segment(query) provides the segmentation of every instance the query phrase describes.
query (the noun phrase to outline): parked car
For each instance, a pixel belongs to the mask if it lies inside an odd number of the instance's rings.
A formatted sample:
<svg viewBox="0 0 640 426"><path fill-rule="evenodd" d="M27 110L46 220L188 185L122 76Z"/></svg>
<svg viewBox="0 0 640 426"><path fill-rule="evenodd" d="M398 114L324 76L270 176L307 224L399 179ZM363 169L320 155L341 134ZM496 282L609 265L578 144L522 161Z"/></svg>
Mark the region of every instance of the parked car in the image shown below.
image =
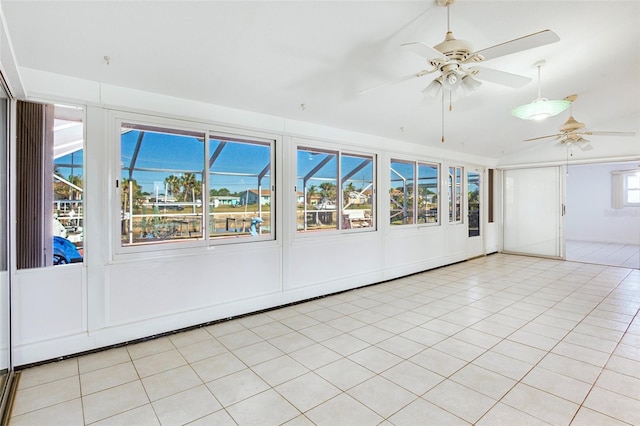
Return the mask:
<svg viewBox="0 0 640 426"><path fill-rule="evenodd" d="M74 244L65 238L58 236L53 236L53 264L57 265L73 263L79 263L83 261L83 257L79 252Z"/></svg>

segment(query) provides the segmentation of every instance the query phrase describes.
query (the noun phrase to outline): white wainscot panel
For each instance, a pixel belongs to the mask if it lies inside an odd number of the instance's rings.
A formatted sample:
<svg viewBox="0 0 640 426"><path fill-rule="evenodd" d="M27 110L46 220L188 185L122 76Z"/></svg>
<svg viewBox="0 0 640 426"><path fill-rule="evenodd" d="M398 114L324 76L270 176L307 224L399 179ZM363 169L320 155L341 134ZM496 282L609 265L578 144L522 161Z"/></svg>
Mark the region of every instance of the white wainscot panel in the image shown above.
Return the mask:
<svg viewBox="0 0 640 426"><path fill-rule="evenodd" d="M257 244L267 248L257 248L244 245L240 248L216 247L205 254L189 256L178 256L161 260L133 262L108 265L107 272L106 294L107 300L107 323L111 325L124 324L142 320L161 317L219 306L243 300L249 300L281 291L280 270L280 248L273 244ZM219 319L209 311L207 317L199 318L199 323ZM262 309L266 306L256 305L254 310Z"/></svg>
<svg viewBox="0 0 640 426"><path fill-rule="evenodd" d="M313 297L318 295L331 293L381 281L383 268L380 232L358 233L334 235L317 235L310 238L298 238L291 247L286 263L289 272L285 290L300 295L290 300Z"/></svg>
<svg viewBox="0 0 640 426"><path fill-rule="evenodd" d="M392 228L388 233L388 237L384 246L385 252L385 279L390 279L426 270L457 261L459 257L464 258L464 249L466 242L465 236L449 230L445 231L443 226L396 229Z"/></svg>
<svg viewBox="0 0 640 426"><path fill-rule="evenodd" d="M31 343L80 333L86 330L83 305L84 301L85 287L83 269L82 265L67 265L54 267L23 270L16 271L12 286L13 344L17 347Z"/></svg>

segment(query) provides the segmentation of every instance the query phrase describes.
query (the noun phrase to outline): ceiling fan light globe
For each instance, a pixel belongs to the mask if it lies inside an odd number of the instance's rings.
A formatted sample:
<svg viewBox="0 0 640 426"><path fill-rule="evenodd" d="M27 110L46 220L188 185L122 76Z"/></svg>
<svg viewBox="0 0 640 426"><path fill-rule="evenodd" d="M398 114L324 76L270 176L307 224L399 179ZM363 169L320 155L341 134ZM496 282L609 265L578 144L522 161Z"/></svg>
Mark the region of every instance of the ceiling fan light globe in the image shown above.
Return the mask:
<svg viewBox="0 0 640 426"><path fill-rule="evenodd" d="M440 79L434 79L422 92L424 96L429 97L437 98L439 95L442 89L442 83L438 80Z"/></svg>
<svg viewBox="0 0 640 426"><path fill-rule="evenodd" d="M568 108L571 103L570 101L562 100L548 100L544 98L538 98L531 103L519 106L512 110L512 115L519 118L527 120L541 120L558 114Z"/></svg>
<svg viewBox="0 0 640 426"><path fill-rule="evenodd" d="M465 94L469 94L471 93L481 85L481 84L482 83L475 79L470 75L465 75L462 79L461 85L462 89Z"/></svg>

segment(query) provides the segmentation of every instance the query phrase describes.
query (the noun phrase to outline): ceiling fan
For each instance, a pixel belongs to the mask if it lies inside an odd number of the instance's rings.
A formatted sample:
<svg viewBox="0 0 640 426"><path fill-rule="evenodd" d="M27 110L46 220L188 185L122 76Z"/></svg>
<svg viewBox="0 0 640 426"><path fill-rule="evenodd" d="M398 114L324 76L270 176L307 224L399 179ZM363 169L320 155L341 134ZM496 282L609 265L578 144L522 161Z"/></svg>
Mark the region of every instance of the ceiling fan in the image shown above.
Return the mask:
<svg viewBox="0 0 640 426"><path fill-rule="evenodd" d="M469 42L455 38L450 28L449 8L456 0L437 0L437 4L447 8L447 31L444 41L432 47L423 42L414 42L401 44L409 50L427 60L428 68L412 74L362 90L359 93L365 93L370 91L434 73L438 73L434 80L423 90L424 95L437 97L446 90L453 95L468 94L481 85L480 80L486 81L514 88L519 88L530 82L530 78L490 68L477 66L467 67L467 65L481 62L559 41L558 35L550 30L544 30L477 51L473 50Z"/></svg>
<svg viewBox="0 0 640 426"><path fill-rule="evenodd" d="M586 151L593 149L593 146L582 136L589 136L593 135L600 136L634 136L635 132L602 131L588 130L585 124L576 120L573 116L571 106L578 96L574 94L567 97L564 99L570 102L570 116L565 123L560 126L558 133L524 140L525 142L551 138L559 140L556 146L568 146L566 147L578 146L581 150Z"/></svg>

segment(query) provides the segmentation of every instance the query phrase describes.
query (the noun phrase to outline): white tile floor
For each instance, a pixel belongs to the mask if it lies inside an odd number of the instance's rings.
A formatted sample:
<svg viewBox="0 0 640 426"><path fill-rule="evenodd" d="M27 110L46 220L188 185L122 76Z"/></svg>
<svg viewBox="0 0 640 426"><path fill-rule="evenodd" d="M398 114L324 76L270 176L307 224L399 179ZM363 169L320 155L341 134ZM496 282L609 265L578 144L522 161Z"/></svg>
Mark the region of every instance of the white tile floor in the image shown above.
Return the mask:
<svg viewBox="0 0 640 426"><path fill-rule="evenodd" d="M568 240L566 243L566 259L572 261L630 268L640 269L640 245L636 244L621 244Z"/></svg>
<svg viewBox="0 0 640 426"><path fill-rule="evenodd" d="M423 424L446 425L607 425L640 424L640 270L497 254L400 279L121 348L23 370L10 425L276 425L414 425Z"/></svg>

